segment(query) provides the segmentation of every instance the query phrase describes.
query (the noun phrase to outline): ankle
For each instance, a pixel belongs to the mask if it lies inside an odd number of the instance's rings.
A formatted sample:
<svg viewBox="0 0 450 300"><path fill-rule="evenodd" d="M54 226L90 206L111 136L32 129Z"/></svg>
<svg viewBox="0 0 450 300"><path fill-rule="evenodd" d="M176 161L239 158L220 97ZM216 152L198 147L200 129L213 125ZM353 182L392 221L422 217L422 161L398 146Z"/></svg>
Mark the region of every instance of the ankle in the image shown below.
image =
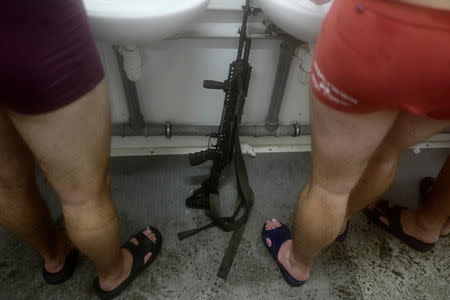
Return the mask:
<svg viewBox="0 0 450 300"><path fill-rule="evenodd" d="M401 221L403 229L405 233L423 242L429 243L436 242L439 238L441 226L434 222L430 222L426 217L415 211L407 210L402 212L402 216Z"/></svg>
<svg viewBox="0 0 450 300"><path fill-rule="evenodd" d="M296 259L294 253L292 253L290 259L289 259L291 266L295 267L303 276L308 277L310 276L310 269L311 265L305 264L300 261L301 260Z"/></svg>
<svg viewBox="0 0 450 300"><path fill-rule="evenodd" d="M292 244L292 240L286 242L282 246L280 250L278 258L279 262L283 265L291 276L298 280L303 281L308 279L310 275L310 270L311 264L304 264L301 260L296 258L294 252Z"/></svg>
<svg viewBox="0 0 450 300"><path fill-rule="evenodd" d="M435 218L430 219L426 216L422 215L420 212L416 214L416 218L415 219L417 228L418 228L423 232L431 234L438 235L440 231L442 228L442 222L440 222Z"/></svg>
<svg viewBox="0 0 450 300"><path fill-rule="evenodd" d="M132 265L133 263L131 254L127 251L121 248L120 257L118 262L114 264L111 269L105 272L98 272L99 281L101 289L105 291L109 291L115 289L122 282L128 277L131 272Z"/></svg>
<svg viewBox="0 0 450 300"><path fill-rule="evenodd" d="M100 282L113 282L115 281L122 276L122 275L126 270L126 258L124 254L125 253L120 252L120 260L113 265L112 264L108 270L102 272L98 271L98 274Z"/></svg>
<svg viewBox="0 0 450 300"><path fill-rule="evenodd" d="M65 232L58 232L55 234L56 238L49 242L48 249L40 253L40 254L44 261L44 269L51 273L55 273L59 271L64 267L67 256L70 252L72 248L72 245Z"/></svg>

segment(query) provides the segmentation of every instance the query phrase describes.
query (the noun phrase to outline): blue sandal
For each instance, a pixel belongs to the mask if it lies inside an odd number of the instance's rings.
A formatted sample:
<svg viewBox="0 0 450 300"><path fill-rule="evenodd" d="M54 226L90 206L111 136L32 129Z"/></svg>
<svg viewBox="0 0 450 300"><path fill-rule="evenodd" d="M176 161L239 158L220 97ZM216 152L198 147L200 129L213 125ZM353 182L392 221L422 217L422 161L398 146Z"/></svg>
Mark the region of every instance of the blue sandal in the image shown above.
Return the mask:
<svg viewBox="0 0 450 300"><path fill-rule="evenodd" d="M292 235L288 227L280 222L283 225L273 230L265 230L265 223L262 230L262 239L263 243L278 266L281 274L286 282L291 286L296 287L302 286L307 281L299 281L293 278L284 267L278 260L278 253L282 244L288 240L292 239ZM266 240L268 237L271 241L271 247L268 246Z"/></svg>

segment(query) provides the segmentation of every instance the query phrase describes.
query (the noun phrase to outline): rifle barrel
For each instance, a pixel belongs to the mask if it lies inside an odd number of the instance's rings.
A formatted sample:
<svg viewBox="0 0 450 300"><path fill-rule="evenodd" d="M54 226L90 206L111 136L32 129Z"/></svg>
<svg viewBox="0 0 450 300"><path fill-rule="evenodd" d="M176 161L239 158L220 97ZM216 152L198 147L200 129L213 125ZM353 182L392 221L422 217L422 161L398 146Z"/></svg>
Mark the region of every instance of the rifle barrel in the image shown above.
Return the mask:
<svg viewBox="0 0 450 300"><path fill-rule="evenodd" d="M250 10L250 0L246 0L246 3L244 11L244 16L242 24L240 31L240 35L238 53L237 58L238 60L242 58L242 54L244 46L244 42L245 43L247 39L246 35L247 31L247 23L248 17Z"/></svg>

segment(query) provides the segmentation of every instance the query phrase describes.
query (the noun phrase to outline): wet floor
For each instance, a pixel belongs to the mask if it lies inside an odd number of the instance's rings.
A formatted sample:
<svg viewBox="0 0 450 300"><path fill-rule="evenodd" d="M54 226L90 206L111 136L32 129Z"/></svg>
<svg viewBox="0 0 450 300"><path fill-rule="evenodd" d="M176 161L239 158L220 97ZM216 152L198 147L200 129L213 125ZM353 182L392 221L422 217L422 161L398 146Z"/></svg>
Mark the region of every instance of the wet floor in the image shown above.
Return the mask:
<svg viewBox="0 0 450 300"><path fill-rule="evenodd" d="M334 243L319 256L313 267L311 279L302 288L291 288L284 282L260 240L260 231L265 220L269 217L277 217L289 224L298 193L306 181L310 166L309 153L259 155L256 159L247 159L250 180L255 193L256 202L227 282L216 277L224 251L231 236L216 229L210 229L181 242L177 238L177 233L206 223L207 219L201 212L184 208L184 200L208 171L208 167L189 167L185 156L140 157L136 158L112 158L112 191L121 219L123 239L149 224L158 227L164 236L163 250L152 266L139 277L119 299L446 299L450 298L450 238L442 239L431 252L424 254L413 251L373 225L361 214L356 215L352 220L348 239L343 243ZM0 299L95 299L91 286L95 275L92 265L83 256L72 279L60 286L47 286L42 279L40 258L24 244L0 228ZM426 150L418 155L410 153L402 157L399 172L395 183L386 196L401 204L415 206L418 200L417 190L420 177L437 174L449 151L445 150ZM39 182L54 218L61 213L56 198L41 178ZM232 182L224 179L224 194L233 195Z"/></svg>

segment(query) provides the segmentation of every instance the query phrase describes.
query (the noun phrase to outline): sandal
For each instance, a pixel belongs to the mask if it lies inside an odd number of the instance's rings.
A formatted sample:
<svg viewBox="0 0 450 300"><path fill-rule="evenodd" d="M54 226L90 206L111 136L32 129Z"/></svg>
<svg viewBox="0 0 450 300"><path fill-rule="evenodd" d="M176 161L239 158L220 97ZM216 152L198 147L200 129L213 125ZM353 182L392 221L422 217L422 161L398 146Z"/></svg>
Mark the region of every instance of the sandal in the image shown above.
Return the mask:
<svg viewBox="0 0 450 300"><path fill-rule="evenodd" d="M280 222L282 226L272 230L266 230L264 225L262 232L262 239L263 243L270 254L277 264L282 275L284 279L290 286L297 287L302 286L307 281L299 281L293 278L284 267L278 260L278 253L280 249L282 244L288 240L292 239L292 235L288 227ZM269 247L266 241L268 237L271 241L271 246Z"/></svg>
<svg viewBox="0 0 450 300"><path fill-rule="evenodd" d="M389 202L385 200L381 200L374 209L365 208L364 211L365 215L376 225L385 231L391 234L413 249L422 252L426 252L432 249L435 245L435 243L425 243L420 241L415 238L408 235L404 233L402 226L400 222L400 215L402 210L407 208L397 206L389 207ZM387 225L380 220L380 217L384 217L388 220L390 225Z"/></svg>
<svg viewBox="0 0 450 300"><path fill-rule="evenodd" d="M64 266L60 271L55 273L51 273L46 270L44 266L42 268L42 274L44 279L46 283L52 285L56 285L61 284L68 280L72 275L75 269L79 254L79 251L73 248L69 254L67 255L66 260ZM58 230L65 231L65 224L63 214L56 220L55 225Z"/></svg>
<svg viewBox="0 0 450 300"><path fill-rule="evenodd" d="M101 299L112 299L120 294L127 287L133 282L135 278L147 268L148 268L157 256L160 251L162 243L162 237L160 232L155 227L146 227L133 236L126 242L124 243L122 247L128 250L132 254L133 260L133 264L131 272L128 278L115 289L108 292L102 290L99 283L98 277L95 279L93 284L96 295ZM142 232L149 228L156 237L156 244L152 241ZM150 258L144 265L144 258L148 253L152 253ZM137 246L130 241L134 237L139 243Z"/></svg>
<svg viewBox="0 0 450 300"><path fill-rule="evenodd" d="M44 266L42 269L42 274L44 279L47 284L56 285L61 284L68 280L72 275L75 269L76 264L79 253L76 249L72 249L71 251L66 258L66 260L63 269L56 273L51 273L47 271L46 270Z"/></svg>

